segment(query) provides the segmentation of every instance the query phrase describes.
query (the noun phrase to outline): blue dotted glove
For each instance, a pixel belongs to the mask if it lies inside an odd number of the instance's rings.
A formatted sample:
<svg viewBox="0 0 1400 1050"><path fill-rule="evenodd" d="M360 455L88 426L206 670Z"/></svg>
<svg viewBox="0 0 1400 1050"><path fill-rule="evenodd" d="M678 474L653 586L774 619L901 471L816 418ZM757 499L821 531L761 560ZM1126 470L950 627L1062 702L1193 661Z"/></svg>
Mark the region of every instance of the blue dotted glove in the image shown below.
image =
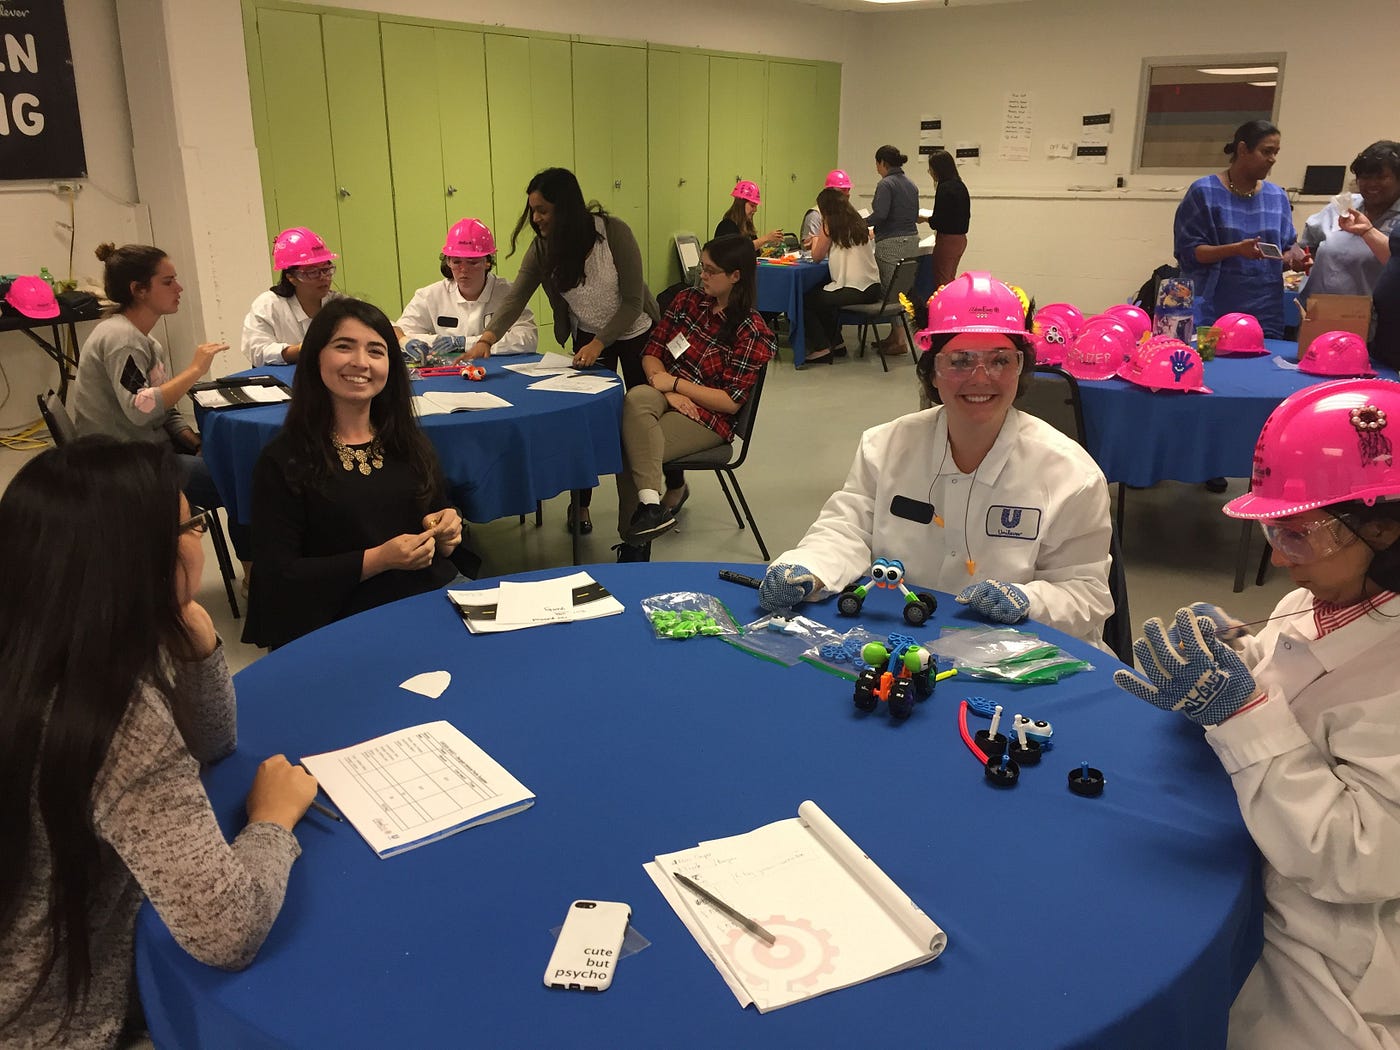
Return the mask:
<svg viewBox="0 0 1400 1050"><path fill-rule="evenodd" d="M990 579L965 587L955 600L993 621L1010 624L1018 623L1026 619L1029 609L1029 596L1017 586Z"/></svg>
<svg viewBox="0 0 1400 1050"><path fill-rule="evenodd" d="M817 585L817 579L806 567L784 563L777 563L768 568L759 590L759 601L762 608L771 613L788 613L813 593Z"/></svg>
<svg viewBox="0 0 1400 1050"><path fill-rule="evenodd" d="M1233 649L1240 651L1243 647L1243 639L1249 637L1249 633L1244 624L1228 614L1218 606L1204 602L1195 602L1189 608L1194 617L1205 617L1211 620L1215 630L1215 638L1227 644ZM1168 637L1173 644L1179 648L1181 643L1174 623L1168 630Z"/></svg>
<svg viewBox="0 0 1400 1050"><path fill-rule="evenodd" d="M407 341L402 347L402 351L407 361L411 364L423 364L429 351L429 346L424 340L415 338Z"/></svg>
<svg viewBox="0 0 1400 1050"><path fill-rule="evenodd" d="M455 336L443 334L436 337L431 344L429 349L434 356L445 357L452 354L459 354L466 351L465 336Z"/></svg>
<svg viewBox="0 0 1400 1050"><path fill-rule="evenodd" d="M1237 654L1216 637L1214 621L1208 616L1196 616L1191 608L1178 609L1172 628L1181 645L1174 644L1162 619L1152 618L1143 625L1144 637L1134 643L1134 655L1147 677L1146 681L1126 669L1115 671L1114 680L1119 687L1163 709L1181 712L1194 722L1204 726L1219 725L1258 695L1254 680Z"/></svg>

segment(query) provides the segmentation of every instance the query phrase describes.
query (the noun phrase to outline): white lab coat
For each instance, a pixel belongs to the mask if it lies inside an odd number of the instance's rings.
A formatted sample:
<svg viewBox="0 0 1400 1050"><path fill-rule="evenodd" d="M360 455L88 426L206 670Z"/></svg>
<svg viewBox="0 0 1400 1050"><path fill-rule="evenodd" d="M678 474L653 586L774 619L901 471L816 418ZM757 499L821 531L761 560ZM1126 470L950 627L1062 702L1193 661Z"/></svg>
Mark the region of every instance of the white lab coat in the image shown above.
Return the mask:
<svg viewBox="0 0 1400 1050"><path fill-rule="evenodd" d="M1113 607L1107 580L1111 530L1107 486L1101 470L1080 446L1039 418L1011 409L992 448L974 474L961 474L948 451L945 411L941 406L898 418L864 432L844 488L833 494L798 546L775 560L807 567L830 589L813 595L814 599L866 578L874 557L895 558L904 564L906 585L913 589L935 589L956 594L969 584L990 578L1020 586L1030 598L1030 618L1102 647L1102 628ZM932 503L943 524L922 524L892 514L891 505L895 496Z"/></svg>
<svg viewBox="0 0 1400 1050"><path fill-rule="evenodd" d="M1267 700L1208 730L1206 738L1231 777L1245 822L1264 856L1264 951L1232 1007L1228 1046L1234 1050L1293 1047L1395 1050L1400 1044L1400 682L1395 671L1400 632L1400 599L1317 639L1310 592L1300 589L1283 598L1274 614L1302 613L1268 623L1242 654Z"/></svg>
<svg viewBox="0 0 1400 1050"><path fill-rule="evenodd" d="M295 295L285 298L269 290L258 295L253 301L243 323L241 349L253 366L288 364L282 353L288 345L301 344L311 321L303 310ZM342 294L331 290L322 301L323 305Z"/></svg>
<svg viewBox="0 0 1400 1050"><path fill-rule="evenodd" d="M467 348L471 347L490 323L492 317L503 305L511 289L510 282L488 272L482 293L476 301L464 300L454 280L445 279L418 290L406 306L396 325L409 338L427 336L430 343L432 336L441 334L465 336ZM538 332L532 312L526 307L502 338L490 347L492 356L537 352Z"/></svg>

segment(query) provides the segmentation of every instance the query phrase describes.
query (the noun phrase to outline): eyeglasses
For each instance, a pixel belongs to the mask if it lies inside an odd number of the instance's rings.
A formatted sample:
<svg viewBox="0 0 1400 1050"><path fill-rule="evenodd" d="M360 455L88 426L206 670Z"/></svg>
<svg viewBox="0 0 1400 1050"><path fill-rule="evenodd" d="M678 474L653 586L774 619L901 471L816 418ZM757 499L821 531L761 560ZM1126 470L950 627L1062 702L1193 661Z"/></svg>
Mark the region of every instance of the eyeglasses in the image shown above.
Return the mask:
<svg viewBox="0 0 1400 1050"><path fill-rule="evenodd" d="M302 267L295 270L290 276L305 280L318 280L334 276L336 269L336 264L328 264L318 267Z"/></svg>
<svg viewBox="0 0 1400 1050"><path fill-rule="evenodd" d="M715 277L725 275L726 271L716 267L702 264L701 271L704 276Z"/></svg>
<svg viewBox="0 0 1400 1050"><path fill-rule="evenodd" d="M1271 521L1261 520L1259 524L1267 541L1280 556L1290 563L1300 565L1324 560L1355 542L1359 537L1354 530L1357 524L1356 519L1348 514L1337 517L1330 517L1305 525L1286 519Z"/></svg>
<svg viewBox="0 0 1400 1050"><path fill-rule="evenodd" d="M203 508L191 506L191 517L179 523L177 529L180 534L191 533L197 535L204 535L209 529L209 511Z"/></svg>
<svg viewBox="0 0 1400 1050"><path fill-rule="evenodd" d="M1023 365L1023 353L1019 350L960 350L939 352L934 359L935 371L939 376L960 379L970 379L979 367L984 368L990 379L998 379L1009 367L1014 367L1013 375L1020 376Z"/></svg>

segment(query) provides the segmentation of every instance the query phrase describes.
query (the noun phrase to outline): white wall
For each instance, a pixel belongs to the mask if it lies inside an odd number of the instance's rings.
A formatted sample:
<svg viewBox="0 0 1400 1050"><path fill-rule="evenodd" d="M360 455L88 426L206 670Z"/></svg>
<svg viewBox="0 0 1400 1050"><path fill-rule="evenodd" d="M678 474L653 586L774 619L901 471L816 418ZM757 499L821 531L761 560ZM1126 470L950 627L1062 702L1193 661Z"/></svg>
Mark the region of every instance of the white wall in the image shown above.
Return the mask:
<svg viewBox="0 0 1400 1050"><path fill-rule="evenodd" d="M841 159L857 181L857 194L874 187L873 153L887 141L911 156L908 172L932 200L933 183L917 153L918 121L925 112L942 117L946 144L977 140L983 149L982 163L961 170L973 198L973 217L963 269L987 269L1023 284L1040 302L1065 299L1094 310L1129 296L1156 266L1171 260L1172 219L1177 201L1193 176L1131 175L1131 163L1143 57L1277 51L1287 55L1278 120L1283 148L1271 181L1297 187L1306 164L1347 164L1362 147L1379 138L1400 139L1400 116L1377 64L1356 55L1313 4L1297 0L1180 0L1168 9L1118 0L1038 0L1032 3L963 7L875 15L872 49L843 68ZM1080 116L1105 109L1116 111L1107 166L1043 159L1047 140L1078 138ZM1006 92L1030 91L1034 131L1031 162L997 161ZM1400 33L1400 5L1394 0L1356 0L1346 6L1347 24L1370 41L1390 40ZM1113 187L1116 175L1125 175L1128 191L1070 194L1066 187L1082 183ZM1300 222L1322 203L1298 202L1294 220Z"/></svg>

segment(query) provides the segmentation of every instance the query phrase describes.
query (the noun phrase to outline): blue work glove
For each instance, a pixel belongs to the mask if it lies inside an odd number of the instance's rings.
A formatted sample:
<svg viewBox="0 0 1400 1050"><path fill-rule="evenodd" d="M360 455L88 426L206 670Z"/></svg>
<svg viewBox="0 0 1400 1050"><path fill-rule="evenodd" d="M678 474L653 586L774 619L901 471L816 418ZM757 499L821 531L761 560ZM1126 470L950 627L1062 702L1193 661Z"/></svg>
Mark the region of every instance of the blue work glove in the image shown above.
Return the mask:
<svg viewBox="0 0 1400 1050"><path fill-rule="evenodd" d="M455 336L443 334L436 337L431 344L429 349L433 355L444 358L450 355L463 353L466 349L465 336Z"/></svg>
<svg viewBox="0 0 1400 1050"><path fill-rule="evenodd" d="M771 613L787 614L813 593L817 585L817 578L806 567L785 563L776 563L767 570L759 590L759 601L762 608Z"/></svg>
<svg viewBox="0 0 1400 1050"><path fill-rule="evenodd" d="M407 361L411 364L423 364L430 349L428 345L423 339L413 338L403 344L402 351Z"/></svg>
<svg viewBox="0 0 1400 1050"><path fill-rule="evenodd" d="M1017 586L989 579L985 581L970 585L957 595L955 600L993 621L1010 624L1018 623L1026 619L1029 609L1029 596Z"/></svg>
<svg viewBox="0 0 1400 1050"><path fill-rule="evenodd" d="M1144 637L1134 643L1134 654L1148 681L1125 669L1115 671L1114 681L1121 688L1165 710L1180 711L1195 723L1206 726L1221 724L1257 696L1256 684L1238 655L1216 637L1214 623L1209 616L1196 616L1191 608L1178 609L1172 628L1181 645L1174 644L1161 618L1150 619L1143 626Z"/></svg>
<svg viewBox="0 0 1400 1050"><path fill-rule="evenodd" d="M1228 614L1218 606L1205 602L1195 602L1188 608L1195 617L1205 617L1211 620L1215 630L1215 638L1227 644L1236 651L1242 651L1245 639L1249 637L1249 633L1244 624ZM1174 623L1168 630L1168 638L1180 649L1180 640Z"/></svg>

